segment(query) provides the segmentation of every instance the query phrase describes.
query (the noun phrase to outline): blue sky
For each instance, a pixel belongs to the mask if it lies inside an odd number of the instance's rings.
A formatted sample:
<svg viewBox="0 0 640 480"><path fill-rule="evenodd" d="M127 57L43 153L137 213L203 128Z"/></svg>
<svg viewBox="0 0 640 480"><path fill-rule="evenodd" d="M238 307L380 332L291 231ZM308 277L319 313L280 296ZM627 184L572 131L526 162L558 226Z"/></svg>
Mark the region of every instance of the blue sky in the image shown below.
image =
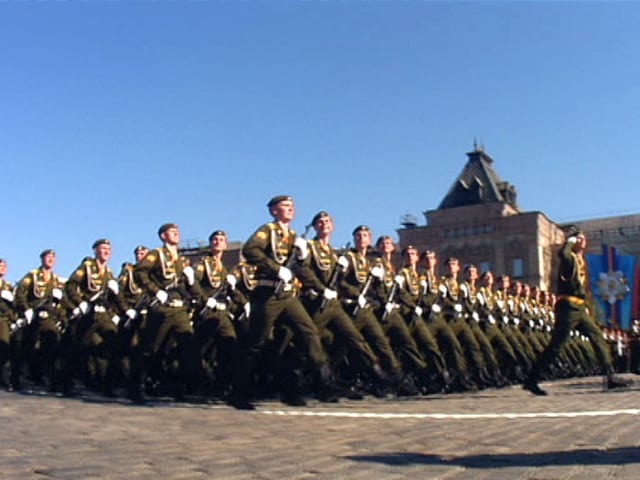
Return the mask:
<svg viewBox="0 0 640 480"><path fill-rule="evenodd" d="M307 2L269 1L265 2L0 2L0 154L2 158L3 233L0 239L0 255L8 260L8 279L15 281L39 263L38 253L45 248L57 249L57 273L67 276L86 254L96 238L109 237L113 246L111 265L116 272L138 243L157 246L157 226L170 220L179 223L184 245L206 239L213 229L224 228L231 240L244 240L269 217L265 204L275 194L288 193L295 197L297 213L293 226L299 232L319 209L331 211L336 223L333 244L346 244L355 225L366 222L376 235L396 233L402 214L413 214L424 224L423 211L436 208L465 164L475 137L493 159L499 176L517 186L519 206L525 211L538 210L558 222L640 211L637 193L640 97L640 2Z"/></svg>

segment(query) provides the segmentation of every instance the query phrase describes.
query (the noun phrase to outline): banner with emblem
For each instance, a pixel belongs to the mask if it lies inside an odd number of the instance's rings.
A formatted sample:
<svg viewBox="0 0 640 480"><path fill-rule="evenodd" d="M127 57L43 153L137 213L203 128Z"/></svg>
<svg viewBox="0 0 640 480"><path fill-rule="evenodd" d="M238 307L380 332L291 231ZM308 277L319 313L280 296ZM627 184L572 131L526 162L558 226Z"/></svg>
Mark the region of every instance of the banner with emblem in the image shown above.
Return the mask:
<svg viewBox="0 0 640 480"><path fill-rule="evenodd" d="M586 260L589 271L589 280L592 294L596 304L596 319L604 325L626 329L630 328L634 296L636 272L635 257L631 255L621 255L615 247L603 244L601 254L586 254Z"/></svg>

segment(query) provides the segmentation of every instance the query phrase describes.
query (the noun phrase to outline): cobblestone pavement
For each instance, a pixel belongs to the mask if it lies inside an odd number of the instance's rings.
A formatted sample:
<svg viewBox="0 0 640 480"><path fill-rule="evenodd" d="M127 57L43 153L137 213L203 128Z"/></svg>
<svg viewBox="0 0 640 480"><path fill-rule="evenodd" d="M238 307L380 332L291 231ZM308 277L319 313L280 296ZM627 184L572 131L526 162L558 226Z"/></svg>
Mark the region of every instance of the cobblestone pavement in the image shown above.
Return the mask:
<svg viewBox="0 0 640 480"><path fill-rule="evenodd" d="M109 401L90 396L69 399L35 393L0 393L0 420L2 424L2 441L0 445L0 480L52 479L252 479L456 479L640 479L640 377L633 377L636 383L627 390L604 392L600 378L592 377L551 382L541 385L549 390L549 397L535 397L517 387L466 394L438 395L405 399L344 400L334 404L313 403L303 408L286 407L278 402L261 402L255 412L237 411L219 403L180 403L159 401L145 406L134 406L123 400Z"/></svg>

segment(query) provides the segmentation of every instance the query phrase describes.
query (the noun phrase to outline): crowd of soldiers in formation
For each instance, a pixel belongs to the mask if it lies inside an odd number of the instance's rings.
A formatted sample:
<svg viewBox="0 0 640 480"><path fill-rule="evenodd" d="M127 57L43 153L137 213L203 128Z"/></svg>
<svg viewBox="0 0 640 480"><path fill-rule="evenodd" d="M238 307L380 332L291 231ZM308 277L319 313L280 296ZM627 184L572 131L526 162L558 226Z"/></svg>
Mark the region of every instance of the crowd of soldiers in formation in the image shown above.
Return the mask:
<svg viewBox="0 0 640 480"><path fill-rule="evenodd" d="M383 235L371 249L371 232L364 224L353 230L354 249L334 250L328 243L333 221L325 211L313 218L314 240L290 239L274 220L257 231L242 251L248 258L228 268L221 260L228 243L224 231L214 231L209 238L211 253L193 265L175 253L180 238L176 224L164 224L158 232L163 245L152 250L140 245L135 250L136 263L125 263L116 277L107 265L112 245L104 238L93 243L94 257L86 257L64 283L54 272L55 252L47 249L40 254L41 266L27 273L14 287L0 278L0 359L7 389L16 390L35 385L72 397L81 389L94 389L108 397L123 395L138 403L154 397L186 398L193 396L225 400L239 408L251 407L250 399L277 398L291 405L303 405L312 395L323 401L335 401L341 397L356 399L366 395L399 396L475 390L521 383L550 338L554 322L554 294L488 271L481 274L473 264L463 268L457 258L446 258L443 272L438 271L436 252L407 247L402 250L402 265L393 265L394 240ZM602 374L588 338L575 331L556 362L543 374L548 378ZM274 262L272 276L266 275L254 253L262 248L265 263ZM309 352L320 359L311 366L321 365L320 373L309 365ZM265 330L253 326L265 323L265 316L274 317ZM619 347L618 338L609 337L614 355ZM323 351L315 354L309 345L317 341ZM0 263L0 277L7 271L4 259ZM268 305L285 305L277 313Z"/></svg>

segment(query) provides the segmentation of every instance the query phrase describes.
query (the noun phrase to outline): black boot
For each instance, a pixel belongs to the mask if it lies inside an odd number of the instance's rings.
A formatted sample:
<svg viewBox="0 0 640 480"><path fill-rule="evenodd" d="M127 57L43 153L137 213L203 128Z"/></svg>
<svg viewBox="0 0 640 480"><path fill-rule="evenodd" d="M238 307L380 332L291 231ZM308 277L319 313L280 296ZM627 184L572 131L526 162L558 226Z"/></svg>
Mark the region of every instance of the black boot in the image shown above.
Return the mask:
<svg viewBox="0 0 640 480"><path fill-rule="evenodd" d="M531 373L523 383L522 388L530 392L535 395L540 396L546 396L547 392L539 387L537 380L537 376L535 374Z"/></svg>
<svg viewBox="0 0 640 480"><path fill-rule="evenodd" d="M626 388L630 386L634 382L627 380L623 379L614 375L613 367L610 366L606 368L606 389L611 390L615 389Z"/></svg>

